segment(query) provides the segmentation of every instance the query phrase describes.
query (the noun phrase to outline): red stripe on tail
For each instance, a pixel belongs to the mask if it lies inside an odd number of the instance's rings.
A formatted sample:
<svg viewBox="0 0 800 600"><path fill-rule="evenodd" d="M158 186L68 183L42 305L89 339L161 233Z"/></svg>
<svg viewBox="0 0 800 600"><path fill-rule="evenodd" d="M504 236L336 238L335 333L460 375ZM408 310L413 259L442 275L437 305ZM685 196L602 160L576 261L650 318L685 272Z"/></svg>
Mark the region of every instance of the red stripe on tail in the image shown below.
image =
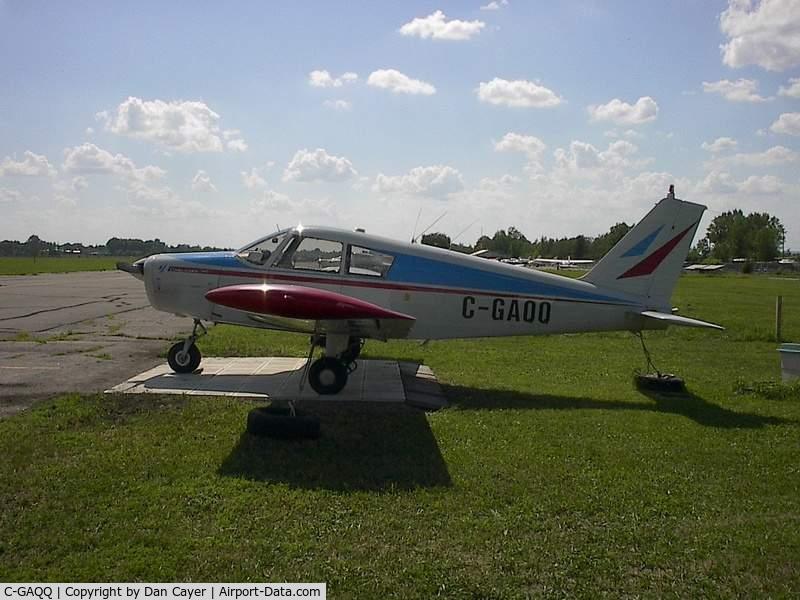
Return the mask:
<svg viewBox="0 0 800 600"><path fill-rule="evenodd" d="M691 230L698 224L694 223L642 260L629 269L621 275L616 278L619 279L649 275L656 269L685 236Z"/></svg>

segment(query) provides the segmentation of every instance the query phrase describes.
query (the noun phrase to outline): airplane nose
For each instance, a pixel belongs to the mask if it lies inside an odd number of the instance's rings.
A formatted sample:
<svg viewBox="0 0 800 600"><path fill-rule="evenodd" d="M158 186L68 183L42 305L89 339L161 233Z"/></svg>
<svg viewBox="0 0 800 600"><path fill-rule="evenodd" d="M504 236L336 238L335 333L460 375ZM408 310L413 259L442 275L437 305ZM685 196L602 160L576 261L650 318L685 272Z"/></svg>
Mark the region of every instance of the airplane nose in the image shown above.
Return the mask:
<svg viewBox="0 0 800 600"><path fill-rule="evenodd" d="M146 258L134 262L133 264L122 262L117 262L116 267L117 269L128 273L140 280L144 280L144 267Z"/></svg>

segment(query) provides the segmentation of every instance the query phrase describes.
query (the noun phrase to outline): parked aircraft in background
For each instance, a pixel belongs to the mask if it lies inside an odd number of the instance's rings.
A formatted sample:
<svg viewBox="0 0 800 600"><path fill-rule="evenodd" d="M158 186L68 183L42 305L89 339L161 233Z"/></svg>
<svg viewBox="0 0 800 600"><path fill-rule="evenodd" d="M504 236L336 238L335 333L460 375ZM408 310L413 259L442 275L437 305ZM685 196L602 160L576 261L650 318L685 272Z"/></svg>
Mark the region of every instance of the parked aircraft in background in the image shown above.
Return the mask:
<svg viewBox="0 0 800 600"><path fill-rule="evenodd" d="M705 206L675 199L672 190L605 256L583 278L575 279L485 260L437 248L325 227L300 227L275 232L234 252L160 254L119 267L143 280L153 308L195 319L193 334L169 349L168 362L176 372L193 372L202 359L194 341L205 329L202 322L222 323L303 333L311 336L306 375L311 386L320 394L335 394L343 388L365 339L437 339L554 334L568 332L659 329L672 325L722 329L717 325L673 314L670 299ZM325 355L312 362L314 348L323 346Z"/></svg>
<svg viewBox="0 0 800 600"><path fill-rule="evenodd" d="M555 267L556 269L565 268L572 268L576 267L581 268L587 268L594 264L595 260L581 259L573 259L569 258L565 259L550 259L538 257L528 261L528 265L535 267Z"/></svg>

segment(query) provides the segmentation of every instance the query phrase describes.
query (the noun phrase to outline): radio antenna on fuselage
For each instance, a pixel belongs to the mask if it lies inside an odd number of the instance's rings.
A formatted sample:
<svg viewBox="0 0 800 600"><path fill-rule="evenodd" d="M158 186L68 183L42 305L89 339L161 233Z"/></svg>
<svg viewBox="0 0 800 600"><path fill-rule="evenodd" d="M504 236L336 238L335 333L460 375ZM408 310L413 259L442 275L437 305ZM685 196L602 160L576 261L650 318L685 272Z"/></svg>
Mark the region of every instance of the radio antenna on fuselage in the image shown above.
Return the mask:
<svg viewBox="0 0 800 600"><path fill-rule="evenodd" d="M479 221L476 219L460 232L451 240L451 244L453 244L468 230L475 224Z"/></svg>
<svg viewBox="0 0 800 600"><path fill-rule="evenodd" d="M413 244L416 243L416 231L421 215L422 209L422 208L421 204L418 213L412 233L411 243Z"/></svg>
<svg viewBox="0 0 800 600"><path fill-rule="evenodd" d="M420 237L420 238L443 218L447 213L447 211L444 211L441 215L430 224L425 230L420 233L418 237Z"/></svg>

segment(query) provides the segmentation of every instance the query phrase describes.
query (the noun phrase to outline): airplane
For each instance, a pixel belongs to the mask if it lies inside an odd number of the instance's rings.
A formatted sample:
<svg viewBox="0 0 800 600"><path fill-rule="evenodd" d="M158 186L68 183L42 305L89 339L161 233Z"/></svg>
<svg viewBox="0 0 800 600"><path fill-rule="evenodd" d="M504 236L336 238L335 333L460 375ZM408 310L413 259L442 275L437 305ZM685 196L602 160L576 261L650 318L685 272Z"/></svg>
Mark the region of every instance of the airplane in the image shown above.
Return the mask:
<svg viewBox="0 0 800 600"><path fill-rule="evenodd" d="M150 303L155 309L193 318L193 333L170 348L167 363L177 373L192 373L199 367L202 358L195 341L207 331L204 323L219 323L310 334L309 352L302 378L320 395L335 394L343 389L366 340L474 338L626 330L641 334L642 330L663 329L670 325L722 329L719 325L677 315L669 302L705 207L675 198L672 185L669 193L586 274L577 279L482 259L443 249L369 235L362 230L348 231L326 227L299 227L277 231L234 252L203 252L155 255L117 267L143 280ZM316 346L324 348L324 355L312 361Z"/></svg>
<svg viewBox="0 0 800 600"><path fill-rule="evenodd" d="M555 266L555 269L576 267L587 268L595 263L595 260L585 259L571 259L571 257L564 259L551 259L538 257L528 261L528 265L535 267L551 267Z"/></svg>

